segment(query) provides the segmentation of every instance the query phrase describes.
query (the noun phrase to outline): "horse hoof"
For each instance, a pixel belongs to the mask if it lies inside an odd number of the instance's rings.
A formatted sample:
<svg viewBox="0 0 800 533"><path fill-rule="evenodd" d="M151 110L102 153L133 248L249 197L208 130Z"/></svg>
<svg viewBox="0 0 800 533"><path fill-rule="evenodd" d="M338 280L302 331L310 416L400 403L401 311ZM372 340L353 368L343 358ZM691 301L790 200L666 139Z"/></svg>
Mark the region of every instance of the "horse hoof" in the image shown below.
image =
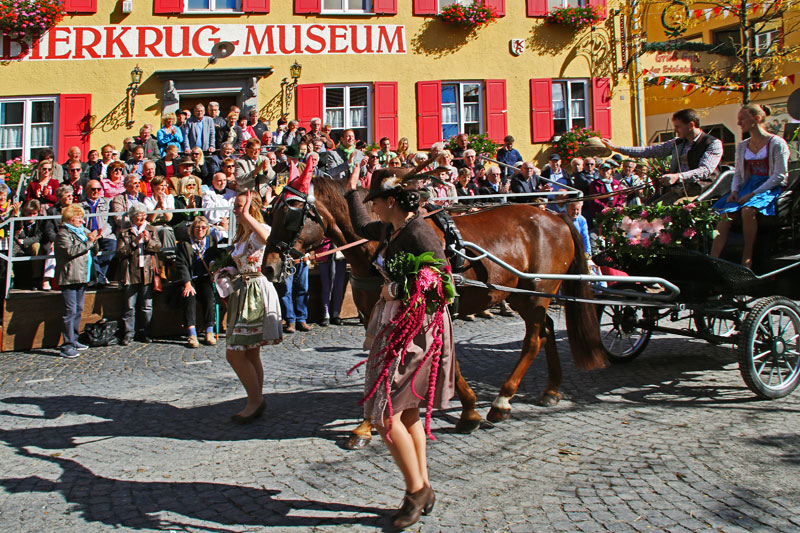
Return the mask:
<svg viewBox="0 0 800 533"><path fill-rule="evenodd" d="M360 435L355 434L351 434L345 441L343 445L345 449L350 450L357 450L363 448L370 443L372 437L367 437Z"/></svg>
<svg viewBox="0 0 800 533"><path fill-rule="evenodd" d="M478 429L479 429L481 421L480 419L476 420L459 420L455 427L456 432L462 434L470 434Z"/></svg>
<svg viewBox="0 0 800 533"><path fill-rule="evenodd" d="M555 406L560 402L561 395L557 393L544 393L537 403L539 406L550 407Z"/></svg>
<svg viewBox="0 0 800 533"><path fill-rule="evenodd" d="M501 409L492 407L489 412L487 416L487 420L491 422L495 423L507 420L509 417L512 409Z"/></svg>

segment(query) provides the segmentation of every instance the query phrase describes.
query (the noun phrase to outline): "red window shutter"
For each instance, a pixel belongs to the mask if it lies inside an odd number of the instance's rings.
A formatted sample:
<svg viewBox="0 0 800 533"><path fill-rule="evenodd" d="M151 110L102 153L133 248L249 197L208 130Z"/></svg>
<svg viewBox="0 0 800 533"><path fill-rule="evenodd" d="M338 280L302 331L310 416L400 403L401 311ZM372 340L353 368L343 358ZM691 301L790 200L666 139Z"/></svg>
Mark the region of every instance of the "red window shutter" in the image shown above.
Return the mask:
<svg viewBox="0 0 800 533"><path fill-rule="evenodd" d="M170 14L181 13L183 10L183 0L154 0L153 9L154 14Z"/></svg>
<svg viewBox="0 0 800 533"><path fill-rule="evenodd" d="M607 138L611 138L611 113L610 82L610 78L592 78L592 99L593 109L592 122L593 128Z"/></svg>
<svg viewBox="0 0 800 533"><path fill-rule="evenodd" d="M543 17L547 15L549 11L548 4L548 0L526 0L527 4L527 17Z"/></svg>
<svg viewBox="0 0 800 533"><path fill-rule="evenodd" d="M245 13L269 13L270 9L270 4L269 0L242 0L242 11Z"/></svg>
<svg viewBox="0 0 800 533"><path fill-rule="evenodd" d="M505 16L505 0L485 0L485 4L487 7L494 8L498 16Z"/></svg>
<svg viewBox="0 0 800 533"><path fill-rule="evenodd" d="M65 12L69 14L77 13L88 14L97 13L97 0L64 0L63 5Z"/></svg>
<svg viewBox="0 0 800 533"><path fill-rule="evenodd" d="M414 4L413 15L434 15L438 14L438 0L414 0Z"/></svg>
<svg viewBox="0 0 800 533"><path fill-rule="evenodd" d="M588 7L595 7L600 14L602 20L607 17L607 0L587 0Z"/></svg>
<svg viewBox="0 0 800 533"><path fill-rule="evenodd" d="M504 138L507 134L507 111L506 88L506 80L485 80L486 131L489 137L494 141L498 143L502 143Z"/></svg>
<svg viewBox="0 0 800 533"><path fill-rule="evenodd" d="M89 150L89 135L91 128L91 94L60 94L59 99L59 113L57 150L58 149L57 161L66 160L69 148L73 146L79 146L83 154L87 154Z"/></svg>
<svg viewBox="0 0 800 533"><path fill-rule="evenodd" d="M398 82L374 82L374 140L377 141L383 137L389 137L392 146L396 146L398 139Z"/></svg>
<svg viewBox="0 0 800 533"><path fill-rule="evenodd" d="M417 109L417 140L418 148L430 148L433 144L442 140L441 97L441 81L422 81L416 83Z"/></svg>
<svg viewBox="0 0 800 533"><path fill-rule="evenodd" d="M294 10L295 14L313 14L321 12L321 6L322 0L294 0Z"/></svg>
<svg viewBox="0 0 800 533"><path fill-rule="evenodd" d="M373 12L376 14L397 14L397 0L373 0Z"/></svg>
<svg viewBox="0 0 800 533"><path fill-rule="evenodd" d="M297 86L296 92L296 117L302 127L309 129L311 119L316 117L324 121L323 114L323 99L324 89L323 84L305 84Z"/></svg>
<svg viewBox="0 0 800 533"><path fill-rule="evenodd" d="M530 80L531 101L532 143L550 142L554 134L554 129L552 103L552 82L550 78L544 79L534 79Z"/></svg>

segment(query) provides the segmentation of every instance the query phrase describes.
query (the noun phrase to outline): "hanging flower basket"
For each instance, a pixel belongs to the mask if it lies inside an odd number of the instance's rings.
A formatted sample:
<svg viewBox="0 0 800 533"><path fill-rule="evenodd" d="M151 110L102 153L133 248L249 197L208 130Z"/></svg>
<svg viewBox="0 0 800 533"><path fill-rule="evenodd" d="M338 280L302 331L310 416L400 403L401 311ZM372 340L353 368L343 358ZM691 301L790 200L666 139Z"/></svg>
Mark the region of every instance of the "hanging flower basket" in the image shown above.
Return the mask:
<svg viewBox="0 0 800 533"><path fill-rule="evenodd" d="M472 4L468 5L456 4L451 4L445 7L441 12L439 16L444 23L460 26L467 28L477 28L483 25L491 23L498 18L496 11L493 7L489 7L485 5L485 0L474 0Z"/></svg>
<svg viewBox="0 0 800 533"><path fill-rule="evenodd" d="M555 143L554 152L560 155L564 159L568 161L573 158L579 156L579 150L584 143L591 137L603 137L600 133L589 128L575 126L571 129L561 134L559 138Z"/></svg>
<svg viewBox="0 0 800 533"><path fill-rule="evenodd" d="M60 22L65 14L62 0L0 0L0 33L13 39L21 39L30 35L40 35Z"/></svg>
<svg viewBox="0 0 800 533"><path fill-rule="evenodd" d="M553 9L546 18L546 24L551 25L562 25L576 29L580 29L588 26L592 26L601 20L601 13L599 9L595 7L567 7Z"/></svg>
<svg viewBox="0 0 800 533"><path fill-rule="evenodd" d="M27 162L23 162L21 157L17 157L11 160L7 160L4 164L0 162L0 177L13 192L15 190L22 176L30 177L39 161L32 159Z"/></svg>

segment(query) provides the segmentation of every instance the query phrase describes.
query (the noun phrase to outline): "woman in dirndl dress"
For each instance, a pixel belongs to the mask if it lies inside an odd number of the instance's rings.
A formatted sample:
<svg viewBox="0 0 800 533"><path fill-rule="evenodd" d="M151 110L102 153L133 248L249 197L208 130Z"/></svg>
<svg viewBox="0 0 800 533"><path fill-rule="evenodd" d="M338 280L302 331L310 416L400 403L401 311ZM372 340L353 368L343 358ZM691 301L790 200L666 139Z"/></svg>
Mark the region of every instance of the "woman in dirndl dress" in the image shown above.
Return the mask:
<svg viewBox="0 0 800 533"><path fill-rule="evenodd" d="M226 330L226 357L247 392L247 403L243 410L231 417L232 422L239 424L247 424L262 416L267 404L262 393L264 376L260 353L260 346L279 343L282 339L280 300L274 287L260 271L270 228L263 220L260 209L261 205L260 198L251 191L237 193L234 204L237 226L231 255L236 267L233 290L229 296Z"/></svg>
<svg viewBox="0 0 800 533"><path fill-rule="evenodd" d="M741 215L744 238L744 249L742 255L742 265L752 269L752 260L757 230L757 214L775 216L777 199L788 176L788 165L789 151L787 143L782 138L768 133L763 126L767 115L762 107L754 104L749 104L742 107L738 114L738 122L743 134L749 133L750 137L737 145L735 157L735 169L730 196L721 198L713 206L723 215L718 225L718 233L713 242L711 255L719 258L727 241L730 229L734 221Z"/></svg>
<svg viewBox="0 0 800 533"><path fill-rule="evenodd" d="M375 171L365 199L358 190L359 177L357 170L352 173L346 196L354 229L360 236L380 242L374 263L387 280L382 289L381 296L370 317L365 347L371 351L365 363L365 381L364 414L376 427L404 477L406 493L400 508L393 518L392 526L399 530L418 521L421 514L431 513L435 499L428 476L426 453L426 434L431 437L430 418L433 408L445 409L454 392L455 376L454 344L445 288L452 288L449 269L446 265L443 244L434 231L418 213L419 191L406 189L401 185L405 170L391 168ZM435 269L419 268L417 274L396 276L397 258L420 257L425 253ZM435 287L436 297L418 299L422 286ZM372 210L381 220L373 221L363 204L372 199ZM426 407L425 425L420 419L421 406Z"/></svg>

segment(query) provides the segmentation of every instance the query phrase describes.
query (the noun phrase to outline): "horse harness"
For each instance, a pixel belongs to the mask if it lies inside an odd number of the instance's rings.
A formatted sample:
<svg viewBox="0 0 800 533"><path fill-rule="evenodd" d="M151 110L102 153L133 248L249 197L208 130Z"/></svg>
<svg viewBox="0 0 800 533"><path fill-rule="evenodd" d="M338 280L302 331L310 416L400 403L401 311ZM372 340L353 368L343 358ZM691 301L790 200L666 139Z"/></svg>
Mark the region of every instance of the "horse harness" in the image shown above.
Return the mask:
<svg viewBox="0 0 800 533"><path fill-rule="evenodd" d="M280 278L281 282L288 276L293 274L295 270L292 260L301 258L305 255L294 248L304 226L306 217L319 224L325 234L327 228L315 204L315 199L313 195L313 184L310 188L308 193L304 193L292 187L286 185L272 208L271 213L283 203L286 207L286 214L284 220L284 227L287 237L285 241L274 238L275 233L271 232L266 244L276 247L282 259ZM291 199L302 202L302 207L294 207L287 202ZM270 213L269 223L272 222Z"/></svg>

